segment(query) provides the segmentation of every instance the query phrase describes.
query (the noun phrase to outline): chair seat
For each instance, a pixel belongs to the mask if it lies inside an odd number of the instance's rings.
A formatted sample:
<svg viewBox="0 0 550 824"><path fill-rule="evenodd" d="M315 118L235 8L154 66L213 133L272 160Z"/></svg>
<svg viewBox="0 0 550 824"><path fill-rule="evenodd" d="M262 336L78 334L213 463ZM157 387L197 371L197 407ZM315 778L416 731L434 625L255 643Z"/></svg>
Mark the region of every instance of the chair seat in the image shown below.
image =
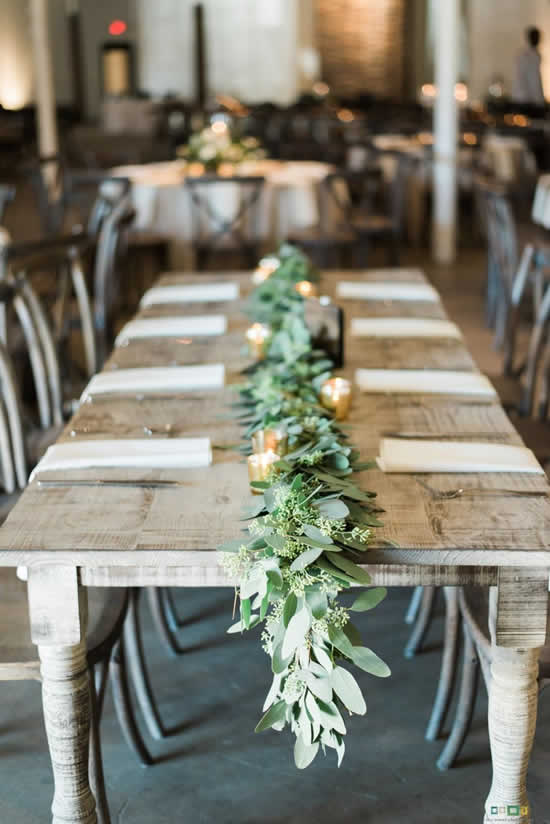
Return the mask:
<svg viewBox="0 0 550 824"><path fill-rule="evenodd" d="M127 238L129 247L133 248L140 247L138 248L170 245L170 239L168 236L161 233L148 230L132 229L128 233Z"/></svg>
<svg viewBox="0 0 550 824"><path fill-rule="evenodd" d="M293 243L314 246L351 245L355 243L357 239L353 232L345 228L336 228L329 231L324 230L320 225L292 231L288 236L288 242Z"/></svg>
<svg viewBox="0 0 550 824"><path fill-rule="evenodd" d="M27 585L18 579L14 568L0 568L0 660L0 680L40 680L40 665L37 648L31 641L27 593ZM127 590L123 588L88 588L88 630L87 634L88 662L91 666L108 656L113 645L121 631L126 612L127 600Z"/></svg>
<svg viewBox="0 0 550 824"><path fill-rule="evenodd" d="M389 217L382 215L358 215L352 219L353 228L360 234L380 234L392 232L394 229L394 221Z"/></svg>

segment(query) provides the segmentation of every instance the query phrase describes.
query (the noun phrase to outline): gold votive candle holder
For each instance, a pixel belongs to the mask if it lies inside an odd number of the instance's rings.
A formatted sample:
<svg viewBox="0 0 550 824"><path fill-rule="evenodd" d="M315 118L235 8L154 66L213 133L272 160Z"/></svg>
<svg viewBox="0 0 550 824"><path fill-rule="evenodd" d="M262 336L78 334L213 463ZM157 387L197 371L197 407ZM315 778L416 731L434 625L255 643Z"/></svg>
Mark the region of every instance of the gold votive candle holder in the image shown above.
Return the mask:
<svg viewBox="0 0 550 824"><path fill-rule="evenodd" d="M254 270L252 278L254 283L261 283L269 278L272 273L279 267L280 263L279 259L275 257L268 257L270 256L262 258L259 262L258 267Z"/></svg>
<svg viewBox="0 0 550 824"><path fill-rule="evenodd" d="M304 298L317 297L317 288L312 282L307 280L296 282L295 286L295 290Z"/></svg>
<svg viewBox="0 0 550 824"><path fill-rule="evenodd" d="M276 427L257 430L252 436L252 448L254 454L260 454L271 451L281 456L285 455L288 450L288 433L281 427Z"/></svg>
<svg viewBox="0 0 550 824"><path fill-rule="evenodd" d="M246 332L246 338L251 356L258 360L262 360L265 356L268 342L271 336L271 328L268 324L258 323L254 323Z"/></svg>
<svg viewBox="0 0 550 824"><path fill-rule="evenodd" d="M322 406L326 409L334 413L334 417L338 420L343 420L348 416L351 404L352 390L350 381L339 377L326 380L322 385L319 398Z"/></svg>
<svg viewBox="0 0 550 824"><path fill-rule="evenodd" d="M223 162L219 164L217 170L217 174L222 177L232 177L235 173L235 164L227 162Z"/></svg>
<svg viewBox="0 0 550 824"><path fill-rule="evenodd" d="M247 460L249 480L250 483L254 481L265 481L269 479L273 464L277 462L280 458L278 454L271 450L266 450L265 452L250 455ZM253 494L263 494L263 490L250 486L251 490Z"/></svg>
<svg viewBox="0 0 550 824"><path fill-rule="evenodd" d="M203 163L197 162L192 162L187 165L187 174L192 177L198 177L202 176L205 172L205 167Z"/></svg>

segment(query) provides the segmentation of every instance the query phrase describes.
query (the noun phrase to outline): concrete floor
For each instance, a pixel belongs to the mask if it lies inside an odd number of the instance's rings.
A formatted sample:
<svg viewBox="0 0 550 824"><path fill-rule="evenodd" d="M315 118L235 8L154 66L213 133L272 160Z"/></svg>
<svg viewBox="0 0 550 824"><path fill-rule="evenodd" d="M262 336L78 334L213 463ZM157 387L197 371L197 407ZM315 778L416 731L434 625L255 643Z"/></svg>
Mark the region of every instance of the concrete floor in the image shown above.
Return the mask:
<svg viewBox="0 0 550 824"><path fill-rule="evenodd" d="M338 771L333 756L321 757L305 772L298 772L293 765L290 734L267 732L255 736L253 730L270 682L268 660L261 650L255 632L243 637L224 635L231 621L232 593L228 590L179 591L176 599L186 624L182 634L187 654L175 659L165 655L144 607L147 652L163 719L175 732L166 742L150 745L160 761L152 768L141 769L122 741L110 698L106 702L102 731L105 767L113 824L170 824L187 821L196 824L356 824L426 824L468 824L482 821L483 802L490 784L490 759L486 721L486 697L481 687L473 727L458 767L442 775L434 766L443 742L427 743L423 735L436 685L440 658L442 633L441 616L433 623L425 651L410 662L402 654L408 631L403 619L410 591L395 589L378 609L358 618L366 642L392 666L393 678L381 681L358 672L370 708L366 717L350 719L346 758ZM52 792L52 781L40 705L40 686L34 683L0 684L0 824L35 824L48 821ZM460 324L480 367L489 374L499 372L499 357L491 348L491 336L483 326L483 259L479 252L467 252L453 268L435 267L420 260L442 293L450 316ZM550 784L547 779L550 756L550 703L543 694L528 786L538 824L550 824Z"/></svg>

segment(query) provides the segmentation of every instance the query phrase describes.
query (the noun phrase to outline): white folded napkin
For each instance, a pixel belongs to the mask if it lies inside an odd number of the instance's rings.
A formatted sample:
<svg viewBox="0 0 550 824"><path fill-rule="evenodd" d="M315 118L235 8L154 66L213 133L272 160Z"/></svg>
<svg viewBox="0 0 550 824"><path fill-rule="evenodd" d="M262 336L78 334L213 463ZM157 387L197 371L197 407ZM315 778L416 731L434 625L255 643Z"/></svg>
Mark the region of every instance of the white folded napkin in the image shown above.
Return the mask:
<svg viewBox="0 0 550 824"><path fill-rule="evenodd" d="M97 374L91 380L82 394L81 402L94 395L107 393L150 392L175 392L223 388L225 380L225 368L223 364L164 367L119 369Z"/></svg>
<svg viewBox="0 0 550 824"><path fill-rule="evenodd" d="M131 321L125 325L115 340L115 346L121 346L131 339L135 338L213 336L224 334L227 329L227 318L222 315L203 315L202 316L180 317L140 318Z"/></svg>
<svg viewBox="0 0 550 824"><path fill-rule="evenodd" d="M351 318L351 334L356 337L443 338L462 338L461 333L456 324L445 320L416 318L382 317L384 318Z"/></svg>
<svg viewBox="0 0 550 824"><path fill-rule="evenodd" d="M354 299L399 301L439 302L439 297L437 292L430 284L424 283L357 281L342 281L337 286L337 295L343 298Z"/></svg>
<svg viewBox="0 0 550 824"><path fill-rule="evenodd" d="M416 472L445 473L517 472L537 474L544 474L542 469L531 450L520 446L486 443L415 440L404 440L392 438L383 438L380 444L380 454L377 460L378 467L385 472L412 473Z"/></svg>
<svg viewBox="0 0 550 824"><path fill-rule="evenodd" d="M150 438L146 439L124 439L90 440L58 443L49 447L44 456L32 472L29 480L32 481L40 473L44 471L102 467L117 468L192 468L209 466L212 461L211 443L209 438Z"/></svg>
<svg viewBox="0 0 550 824"><path fill-rule="evenodd" d="M221 282L213 283L157 286L146 291L139 304L143 307L160 304L229 301L239 298L239 284L234 282Z"/></svg>
<svg viewBox="0 0 550 824"><path fill-rule="evenodd" d="M474 372L448 371L443 370L357 369L355 375L356 383L362 391L373 393L405 393L459 395L470 395L492 397L497 396L494 388L485 376Z"/></svg>

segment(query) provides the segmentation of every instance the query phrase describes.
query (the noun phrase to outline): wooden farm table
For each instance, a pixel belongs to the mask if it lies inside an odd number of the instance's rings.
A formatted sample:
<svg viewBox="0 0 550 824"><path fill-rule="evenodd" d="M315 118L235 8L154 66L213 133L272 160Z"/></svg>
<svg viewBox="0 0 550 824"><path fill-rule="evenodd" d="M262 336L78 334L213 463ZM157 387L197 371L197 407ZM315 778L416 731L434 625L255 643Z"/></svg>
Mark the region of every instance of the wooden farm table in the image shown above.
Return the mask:
<svg viewBox="0 0 550 824"><path fill-rule="evenodd" d="M224 390L155 397L103 397L82 405L63 433L62 439L121 437L167 437L167 424L175 436L210 436L215 451L211 468L180 470L74 470L47 474L65 483L56 487L30 484L0 531L0 566L28 565L32 639L38 645L42 664L44 712L55 781L54 824L97 821L87 776L88 698L85 640L87 586L134 586L163 585L187 587L232 585L217 564L216 547L239 534L241 508L249 498L246 467L238 453L220 448L239 441L239 428L225 416L232 391L229 385ZM545 475L495 474L422 476L431 487L443 490L459 488L494 489L494 493L467 494L451 500L438 499L410 475L386 475L375 469L363 475L363 485L377 492L385 513L368 557L373 581L390 585L478 585L499 587L493 602L494 638L489 717L494 777L485 808L485 822L530 822L525 782L536 717L538 656L545 639L550 559L550 501L544 496L514 496L502 490L549 491ZM376 455L381 433L403 431L516 444L522 443L498 401L459 397L356 394L350 419L353 440L364 457ZM241 380L243 332L249 322L242 312L242 300L220 304L196 304L150 308L141 315L225 313L228 317L228 333L218 338L135 340L115 350L105 369L224 362L228 385ZM345 375L352 376L357 367L477 369L461 340L359 339L348 336ZM445 318L441 303L341 301L347 316L408 316ZM121 478L180 479L181 487L71 487L70 480ZM386 270L382 273L331 273L324 276L322 292L333 295L338 279L425 280L421 273ZM197 282L219 277L173 274L162 277L162 283ZM221 277L240 281L242 296L250 287L250 275L226 273ZM512 804L524 810L518 817Z"/></svg>

